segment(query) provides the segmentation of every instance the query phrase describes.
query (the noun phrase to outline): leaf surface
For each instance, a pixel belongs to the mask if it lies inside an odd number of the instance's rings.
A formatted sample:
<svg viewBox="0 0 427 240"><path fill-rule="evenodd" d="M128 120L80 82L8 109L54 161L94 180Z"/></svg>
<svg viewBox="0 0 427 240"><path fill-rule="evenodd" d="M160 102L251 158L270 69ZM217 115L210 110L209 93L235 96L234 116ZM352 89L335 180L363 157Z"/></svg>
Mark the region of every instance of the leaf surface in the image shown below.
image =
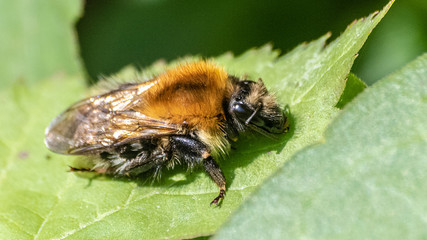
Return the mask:
<svg viewBox="0 0 427 240"><path fill-rule="evenodd" d="M346 104L350 102L360 93L367 87L367 85L355 75L352 73L350 73L347 78L346 85L344 90L336 106L337 108L342 109Z"/></svg>
<svg viewBox="0 0 427 240"><path fill-rule="evenodd" d="M355 101L351 102L331 124L325 134L324 143L309 147L296 154L245 203L218 233L215 239L422 239L427 237L426 221L427 207L426 196L427 166L426 158L427 152L427 54L424 54L402 70L380 81L360 95Z"/></svg>

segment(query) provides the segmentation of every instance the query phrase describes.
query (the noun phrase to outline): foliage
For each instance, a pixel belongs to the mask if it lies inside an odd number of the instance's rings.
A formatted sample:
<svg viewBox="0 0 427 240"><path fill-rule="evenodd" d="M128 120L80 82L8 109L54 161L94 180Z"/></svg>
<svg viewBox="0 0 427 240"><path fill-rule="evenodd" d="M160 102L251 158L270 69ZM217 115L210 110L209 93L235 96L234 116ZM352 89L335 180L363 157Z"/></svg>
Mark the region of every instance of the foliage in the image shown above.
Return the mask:
<svg viewBox="0 0 427 240"><path fill-rule="evenodd" d="M296 154L244 204L218 234L215 239L363 239L424 239L427 235L424 217L427 213L426 195L427 165L425 158L427 151L427 132L424 127L427 120L427 53L402 70L380 81L362 94L346 108L331 124L326 131L324 143L309 147Z"/></svg>
<svg viewBox="0 0 427 240"><path fill-rule="evenodd" d="M176 169L165 175L161 182L151 185L142 181L101 178L93 179L67 172L67 164L73 163L73 158L50 153L43 144L44 129L54 117L73 102L84 97L86 91L80 63L75 55L76 46L69 31L78 14L79 2L52 3L54 11L39 2L33 2L35 7L51 14L36 15L30 20L22 21L25 34L33 26L42 26L47 18L55 18L58 12L65 11L59 18L67 20L57 22L61 29L41 37L43 43L51 47L48 54L40 50L37 44L27 45L27 49L11 48L5 59L23 52L29 56L15 59L24 59L18 72L8 65L8 71L3 72L5 83L0 90L1 105L0 164L0 239L43 239L142 238L146 239L169 238L179 238L208 235L214 233L254 190L269 176L300 150L324 139L323 134L328 125L340 112L339 108L352 100L364 87L352 87L351 83L361 83L358 79L350 75L346 85L346 80L356 55L370 33L390 7L391 3L381 11L351 24L341 36L326 46L329 34L311 43L305 43L282 56L268 45L258 49L252 49L237 57L226 54L213 59L232 74L254 79L262 77L268 88L275 92L279 101L290 108L292 124L290 132L279 141L250 136L242 140L231 153L229 159L220 163L229 182L227 195L221 207L209 207L210 200L216 196L218 189L202 171L185 173L180 169ZM156 64L140 73L145 76L162 71L182 61L195 60L188 57L166 65ZM12 5L0 9L1 14L10 10L9 16L18 11L16 6ZM60 45L54 32L66 32L66 40ZM138 74L130 68L118 74L127 77ZM25 35L16 35L17 42L28 41ZM0 29L13 35L13 28ZM345 86L348 91L343 93Z"/></svg>

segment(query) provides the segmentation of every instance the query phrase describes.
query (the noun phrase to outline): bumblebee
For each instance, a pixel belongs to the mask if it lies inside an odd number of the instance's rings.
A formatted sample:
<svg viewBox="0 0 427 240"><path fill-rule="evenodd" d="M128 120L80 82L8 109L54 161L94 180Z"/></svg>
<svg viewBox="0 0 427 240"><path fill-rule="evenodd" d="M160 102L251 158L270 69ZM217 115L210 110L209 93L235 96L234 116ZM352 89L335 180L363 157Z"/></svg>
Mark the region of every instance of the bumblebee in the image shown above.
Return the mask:
<svg viewBox="0 0 427 240"><path fill-rule="evenodd" d="M210 203L215 205L224 198L226 190L226 179L216 160L226 156L232 142L237 141L239 135L249 130L255 131L268 137L274 137L287 131L289 125L286 114L282 110L273 95L268 92L261 79L257 81L241 80L226 73L222 68L211 62L202 61L181 65L147 81L138 83L126 83L106 93L88 98L74 104L52 121L45 133L45 144L51 151L62 154L91 156L94 160L92 171L108 175L134 177L144 173L149 173L159 177L163 168L170 169L179 164L186 166L191 170L195 167L203 165L205 171L220 189L219 195Z"/></svg>

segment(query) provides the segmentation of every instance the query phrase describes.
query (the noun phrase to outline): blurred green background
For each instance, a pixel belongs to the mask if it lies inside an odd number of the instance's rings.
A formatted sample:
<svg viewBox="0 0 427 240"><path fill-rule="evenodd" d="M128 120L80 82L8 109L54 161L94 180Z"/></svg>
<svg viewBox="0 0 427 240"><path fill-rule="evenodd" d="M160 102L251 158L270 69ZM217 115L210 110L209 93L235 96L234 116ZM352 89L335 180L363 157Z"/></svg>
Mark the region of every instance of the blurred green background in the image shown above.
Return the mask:
<svg viewBox="0 0 427 240"><path fill-rule="evenodd" d="M170 60L187 55L215 56L230 51L237 55L252 47L256 47L269 43L286 53L301 42L314 40L329 31L333 34L332 39L336 38L352 21L382 8L389 0L328 0L318 1L314 0L304 1L299 0L249 1L240 0L230 1L221 0L213 1L179 0L88 0L85 4L84 15L77 24L77 28L82 57L88 73L92 79L115 72L126 65L133 64L139 67L144 67L159 59ZM427 0L397 0L385 18L371 35L356 61L353 72L363 80L370 84L401 67L427 50Z"/></svg>

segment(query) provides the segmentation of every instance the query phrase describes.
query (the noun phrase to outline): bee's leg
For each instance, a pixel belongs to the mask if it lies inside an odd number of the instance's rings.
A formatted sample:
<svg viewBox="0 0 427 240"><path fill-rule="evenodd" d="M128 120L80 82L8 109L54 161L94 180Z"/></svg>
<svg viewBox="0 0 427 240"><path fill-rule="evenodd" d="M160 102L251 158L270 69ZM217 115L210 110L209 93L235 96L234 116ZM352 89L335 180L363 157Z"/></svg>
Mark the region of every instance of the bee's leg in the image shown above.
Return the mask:
<svg viewBox="0 0 427 240"><path fill-rule="evenodd" d="M69 167L69 171L72 172L96 172L92 169L86 168L76 168L71 166L67 166Z"/></svg>
<svg viewBox="0 0 427 240"><path fill-rule="evenodd" d="M218 205L220 199L224 199L226 188L226 181L225 177L223 173L216 162L210 155L211 154L204 154L207 155L203 162L206 171L214 182L215 182L220 189L220 193L219 194L210 204L210 205L214 204Z"/></svg>
<svg viewBox="0 0 427 240"><path fill-rule="evenodd" d="M170 138L171 142L172 150L176 158L183 160L183 162L187 163L190 168L195 165L198 165L203 163L205 170L220 189L220 194L210 203L218 205L219 200L224 198L225 194L226 187L226 180L224 175L215 160L213 159L207 146L199 140L188 136L174 136Z"/></svg>
<svg viewBox="0 0 427 240"><path fill-rule="evenodd" d="M104 160L111 163L110 171L111 175L115 176L136 177L147 172L152 171L155 173L155 176L159 176L160 168L164 161L164 151L163 147L160 143L162 139L150 139L148 140L144 139L128 144L122 145L116 148L114 154L104 154ZM153 177L153 182L155 179Z"/></svg>
<svg viewBox="0 0 427 240"><path fill-rule="evenodd" d="M69 166L70 169L68 170L71 172L91 172L95 173L102 174L106 173L106 169L97 169L81 168L77 168Z"/></svg>

